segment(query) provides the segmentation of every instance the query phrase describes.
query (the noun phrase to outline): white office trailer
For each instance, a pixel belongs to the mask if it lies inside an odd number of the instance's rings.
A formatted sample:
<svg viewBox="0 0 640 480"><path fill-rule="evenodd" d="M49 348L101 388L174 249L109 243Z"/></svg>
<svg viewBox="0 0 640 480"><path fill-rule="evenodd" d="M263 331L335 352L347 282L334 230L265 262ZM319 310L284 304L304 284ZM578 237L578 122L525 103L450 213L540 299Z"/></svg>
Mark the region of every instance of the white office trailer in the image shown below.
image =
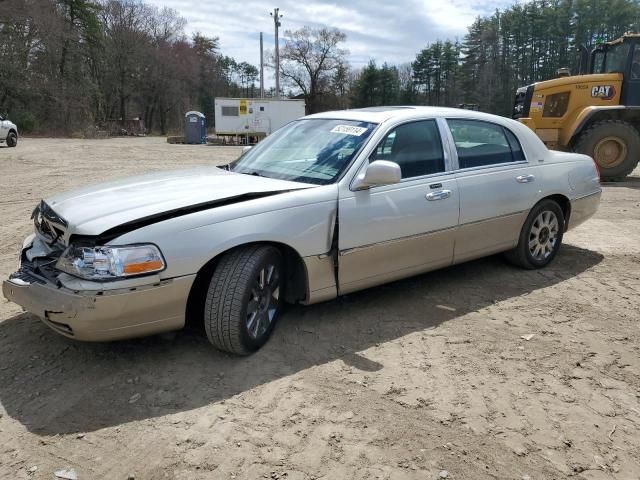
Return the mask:
<svg viewBox="0 0 640 480"><path fill-rule="evenodd" d="M215 98L215 131L217 136L232 136L243 142L256 140L270 134L279 128L292 121L305 115L305 100L257 98L253 99L229 98Z"/></svg>

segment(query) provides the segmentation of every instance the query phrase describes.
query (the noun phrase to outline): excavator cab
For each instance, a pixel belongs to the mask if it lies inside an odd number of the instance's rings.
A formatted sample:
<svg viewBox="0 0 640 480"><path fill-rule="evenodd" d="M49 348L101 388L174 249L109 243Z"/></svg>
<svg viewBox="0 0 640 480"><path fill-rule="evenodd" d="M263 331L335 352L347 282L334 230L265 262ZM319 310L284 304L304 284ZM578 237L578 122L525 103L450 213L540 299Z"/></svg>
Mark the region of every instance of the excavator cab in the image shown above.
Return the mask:
<svg viewBox="0 0 640 480"><path fill-rule="evenodd" d="M590 74L622 73L624 77L622 84L622 88L620 101L621 105L634 106L640 106L640 35L627 35L615 41L598 45L591 53L590 66Z"/></svg>
<svg viewBox="0 0 640 480"><path fill-rule="evenodd" d="M549 148L573 151L591 156L599 166L602 180L617 180L623 178L636 168L640 155L640 34L627 34L619 39L597 45L590 53L583 48L578 76L564 76L519 88L516 93L513 117L531 128Z"/></svg>

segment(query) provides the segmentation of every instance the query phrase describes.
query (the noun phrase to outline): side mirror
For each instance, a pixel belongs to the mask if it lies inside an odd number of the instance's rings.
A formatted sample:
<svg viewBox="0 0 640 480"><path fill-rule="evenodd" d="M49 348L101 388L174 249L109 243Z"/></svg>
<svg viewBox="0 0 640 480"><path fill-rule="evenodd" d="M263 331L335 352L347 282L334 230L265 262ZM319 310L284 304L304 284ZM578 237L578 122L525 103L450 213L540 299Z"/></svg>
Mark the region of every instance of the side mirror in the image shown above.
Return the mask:
<svg viewBox="0 0 640 480"><path fill-rule="evenodd" d="M382 160L376 160L368 165L366 169L363 173L359 174L353 186L354 190L361 190L366 189L372 186L394 184L401 182L401 170L398 164L390 161Z"/></svg>

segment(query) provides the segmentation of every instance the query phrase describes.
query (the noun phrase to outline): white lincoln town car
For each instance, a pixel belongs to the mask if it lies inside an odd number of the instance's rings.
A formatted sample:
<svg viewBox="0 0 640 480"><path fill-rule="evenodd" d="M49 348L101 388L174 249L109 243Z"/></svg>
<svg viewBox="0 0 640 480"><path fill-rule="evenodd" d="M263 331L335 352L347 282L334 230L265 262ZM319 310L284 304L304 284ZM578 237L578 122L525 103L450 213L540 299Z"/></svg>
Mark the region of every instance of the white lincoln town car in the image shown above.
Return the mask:
<svg viewBox="0 0 640 480"><path fill-rule="evenodd" d="M4 296L41 318L50 328L70 338L94 341L121 339L180 329L189 317L201 322L212 345L235 354L251 354L265 343L286 303L312 304L354 291L500 252L515 265L529 269L546 267L558 253L564 233L592 216L598 208L601 191L598 171L590 156L550 151L528 127L510 119L464 110L426 107L381 107L313 114L284 126L229 165L150 174L92 186L42 200L32 213L36 231L24 241L19 270L2 283Z"/></svg>

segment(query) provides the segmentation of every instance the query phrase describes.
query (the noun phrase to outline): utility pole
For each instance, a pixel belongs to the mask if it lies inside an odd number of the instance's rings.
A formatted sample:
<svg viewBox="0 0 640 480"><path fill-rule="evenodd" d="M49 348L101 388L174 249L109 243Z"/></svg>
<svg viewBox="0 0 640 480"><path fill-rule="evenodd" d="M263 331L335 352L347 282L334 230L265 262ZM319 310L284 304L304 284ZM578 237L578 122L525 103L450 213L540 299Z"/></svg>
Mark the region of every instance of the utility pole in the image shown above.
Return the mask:
<svg viewBox="0 0 640 480"><path fill-rule="evenodd" d="M274 18L275 34L275 78L276 98L280 98L280 83L279 81L280 73L279 42L279 28L281 25L280 20L283 16L279 12L279 8L274 8L274 11L269 14Z"/></svg>
<svg viewBox="0 0 640 480"><path fill-rule="evenodd" d="M264 98L264 63L263 58L264 60L263 53L263 32L260 32L260 98Z"/></svg>

